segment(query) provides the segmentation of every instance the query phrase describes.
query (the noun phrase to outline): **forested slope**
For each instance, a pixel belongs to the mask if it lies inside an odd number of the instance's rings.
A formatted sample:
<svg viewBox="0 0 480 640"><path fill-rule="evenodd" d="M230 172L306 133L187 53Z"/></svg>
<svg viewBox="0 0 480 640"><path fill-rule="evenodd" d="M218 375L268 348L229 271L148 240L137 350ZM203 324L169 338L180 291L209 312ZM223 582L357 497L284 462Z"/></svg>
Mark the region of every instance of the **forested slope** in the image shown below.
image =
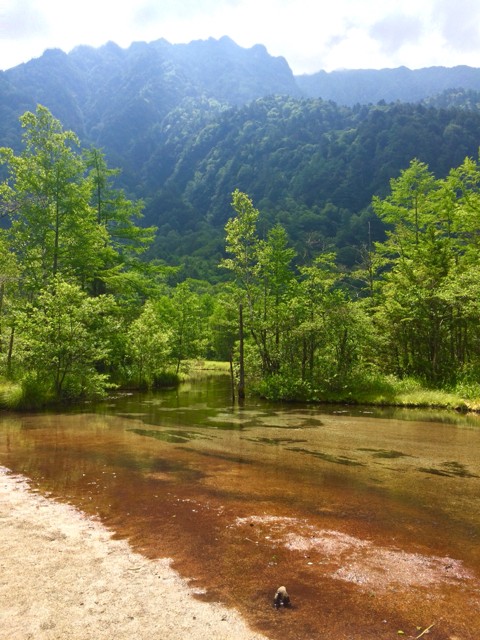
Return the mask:
<svg viewBox="0 0 480 640"><path fill-rule="evenodd" d="M480 143L480 113L460 108L441 108L404 104L366 106L350 109L320 100L274 97L256 100L243 107L229 109L212 118L197 130L180 134L177 123L190 122L179 109L176 125L166 131L161 143L145 168L144 181L151 196L146 205L146 221L159 227L154 253L174 261L181 256L195 275L200 276L210 255L217 255L223 244L223 227L231 213L229 205L232 191L237 188L250 194L260 209L264 228L277 220L284 225L300 256L308 257L326 247L338 248L340 260L351 266L358 256L357 248L372 239L381 239L383 227L377 217L372 214L370 204L373 195L383 195L389 190L389 183L414 157L428 164L436 175L443 176L469 156L477 156ZM160 173L162 181L155 180Z"/></svg>
<svg viewBox="0 0 480 640"><path fill-rule="evenodd" d="M157 238L148 256L183 266L183 275L214 279L220 277L216 265L224 249L224 225L231 213L231 194L237 188L251 195L261 212L260 228L268 228L275 220L284 224L301 260L310 258L324 248L338 248L340 261L349 266L355 263L360 245L382 237L384 225L371 211L372 196L387 194L390 181L415 158L426 163L439 178L468 156L477 157L480 140L479 94L475 90L479 70L462 67L446 69L362 71L295 77L284 58L271 57L261 44L245 50L226 37L173 46L164 40L134 44L125 50L112 43L99 48L79 47L68 54L50 49L41 57L0 74L0 145L18 149L20 144L19 115L43 103L67 128L77 132L84 145L103 149L110 166L122 169L118 182L130 197L145 201L145 224L158 226ZM425 96L424 102L388 102L399 97L412 100Z"/></svg>

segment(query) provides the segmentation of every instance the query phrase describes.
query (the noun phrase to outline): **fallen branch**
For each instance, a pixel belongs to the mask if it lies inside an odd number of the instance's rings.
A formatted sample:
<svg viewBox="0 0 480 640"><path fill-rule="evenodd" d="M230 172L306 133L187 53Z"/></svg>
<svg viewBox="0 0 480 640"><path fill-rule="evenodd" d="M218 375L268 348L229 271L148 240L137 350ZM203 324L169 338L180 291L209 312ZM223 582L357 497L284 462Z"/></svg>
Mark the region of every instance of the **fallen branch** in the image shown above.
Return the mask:
<svg viewBox="0 0 480 640"><path fill-rule="evenodd" d="M423 636L427 633L428 633L431 628L436 624L434 623L433 623L426 628L417 636L416 636L414 640L417 640Z"/></svg>

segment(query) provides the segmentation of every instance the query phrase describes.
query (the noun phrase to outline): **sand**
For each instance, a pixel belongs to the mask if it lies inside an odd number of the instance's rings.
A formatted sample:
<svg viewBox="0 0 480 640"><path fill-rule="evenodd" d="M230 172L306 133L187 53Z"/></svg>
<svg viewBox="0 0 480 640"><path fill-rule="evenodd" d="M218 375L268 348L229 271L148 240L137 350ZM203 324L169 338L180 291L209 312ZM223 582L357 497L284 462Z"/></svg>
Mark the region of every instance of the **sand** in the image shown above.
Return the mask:
<svg viewBox="0 0 480 640"><path fill-rule="evenodd" d="M86 516L71 506L40 495L32 490L25 478L11 474L6 468L0 466L0 640L124 640L186 640L261 640L265 637L252 631L236 611L215 603L203 602L195 597L195 588L171 568L170 559L150 560L134 552L126 541L112 539L112 533L99 522Z"/></svg>

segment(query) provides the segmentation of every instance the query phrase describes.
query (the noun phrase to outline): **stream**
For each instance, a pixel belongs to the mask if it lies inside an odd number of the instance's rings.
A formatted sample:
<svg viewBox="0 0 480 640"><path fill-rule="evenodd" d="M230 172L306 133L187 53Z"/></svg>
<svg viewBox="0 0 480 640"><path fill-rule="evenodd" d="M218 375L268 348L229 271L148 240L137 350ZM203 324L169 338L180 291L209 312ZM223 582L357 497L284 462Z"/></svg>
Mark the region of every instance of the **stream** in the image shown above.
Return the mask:
<svg viewBox="0 0 480 640"><path fill-rule="evenodd" d="M178 389L146 394L125 394L64 413L0 414L0 464L30 479L33 487L100 519L118 538L127 539L135 550L150 558L172 557L175 570L190 579L199 599L222 602L238 609L255 629L274 639L362 639L425 638L432 640L479 640L480 630L480 416L438 411L270 403L249 398L242 407L231 404L228 377L204 375L182 384ZM273 609L273 597L278 586L286 585L293 607Z"/></svg>

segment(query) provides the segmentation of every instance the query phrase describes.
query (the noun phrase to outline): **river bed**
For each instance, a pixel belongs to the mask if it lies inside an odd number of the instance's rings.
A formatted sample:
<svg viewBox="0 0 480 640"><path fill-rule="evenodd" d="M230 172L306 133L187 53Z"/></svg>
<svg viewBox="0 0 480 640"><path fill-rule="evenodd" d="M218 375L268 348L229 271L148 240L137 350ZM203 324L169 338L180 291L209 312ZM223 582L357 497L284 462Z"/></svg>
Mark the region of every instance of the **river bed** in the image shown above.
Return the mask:
<svg viewBox="0 0 480 640"><path fill-rule="evenodd" d="M425 637L441 640L479 640L480 632L480 417L440 412L271 404L249 399L243 407L230 405L228 381L219 376L187 382L178 389L154 394L121 394L114 400L67 413L0 415L0 464L31 479L35 487L94 516L147 558L172 557L174 568L198 586L199 598L235 606L255 629L274 639L376 639ZM271 604L278 586L287 586L293 607L276 611Z"/></svg>

